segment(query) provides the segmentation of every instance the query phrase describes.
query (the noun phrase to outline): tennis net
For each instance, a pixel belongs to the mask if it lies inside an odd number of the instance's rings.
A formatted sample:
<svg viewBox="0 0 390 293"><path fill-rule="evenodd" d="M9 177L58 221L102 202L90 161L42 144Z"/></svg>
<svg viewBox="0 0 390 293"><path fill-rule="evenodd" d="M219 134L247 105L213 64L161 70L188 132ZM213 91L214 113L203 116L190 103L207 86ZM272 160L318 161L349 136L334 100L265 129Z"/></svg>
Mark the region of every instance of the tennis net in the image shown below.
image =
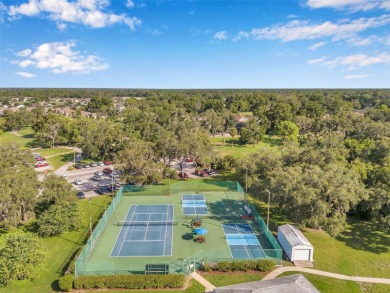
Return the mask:
<svg viewBox="0 0 390 293"><path fill-rule="evenodd" d="M128 221L118 221L118 226L163 226L170 225L174 226L178 225L178 221L176 220L173 220L169 221Z"/></svg>

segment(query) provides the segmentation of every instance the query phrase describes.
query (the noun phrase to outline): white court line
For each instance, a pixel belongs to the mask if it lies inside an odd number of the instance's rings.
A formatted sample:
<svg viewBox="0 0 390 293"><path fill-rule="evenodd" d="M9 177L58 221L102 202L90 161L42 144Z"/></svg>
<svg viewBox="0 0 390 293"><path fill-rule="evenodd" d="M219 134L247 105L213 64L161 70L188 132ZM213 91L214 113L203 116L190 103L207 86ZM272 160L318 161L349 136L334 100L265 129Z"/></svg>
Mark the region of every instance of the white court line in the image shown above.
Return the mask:
<svg viewBox="0 0 390 293"><path fill-rule="evenodd" d="M149 223L148 223L146 230L145 229L144 241L145 243L146 239L147 233L149 229ZM151 214L152 213L149 213L149 217L148 222L149 222L150 222Z"/></svg>
<svg viewBox="0 0 390 293"><path fill-rule="evenodd" d="M131 226L129 225L126 230L125 236L123 241L122 242L121 246L120 247L118 255L119 255L122 249L125 238L126 239L129 227ZM135 214L135 213L137 206L136 204L134 210L132 217L131 216L131 220L132 220ZM131 231L130 236L131 238L131 235L132 231ZM131 210L131 207L130 208Z"/></svg>

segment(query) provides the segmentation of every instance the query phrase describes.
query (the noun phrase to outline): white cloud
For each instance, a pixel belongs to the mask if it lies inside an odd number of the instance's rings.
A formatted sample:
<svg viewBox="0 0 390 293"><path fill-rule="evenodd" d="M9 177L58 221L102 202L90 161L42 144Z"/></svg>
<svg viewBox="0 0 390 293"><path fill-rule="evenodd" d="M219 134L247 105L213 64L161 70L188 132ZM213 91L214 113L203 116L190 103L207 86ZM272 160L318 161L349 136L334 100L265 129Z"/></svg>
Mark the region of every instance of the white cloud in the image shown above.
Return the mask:
<svg viewBox="0 0 390 293"><path fill-rule="evenodd" d="M95 55L83 55L78 51L73 51L73 47L75 47L75 42L54 42L52 43L45 43L40 45L33 51L29 49L23 50L22 52L31 51L28 59L15 61L11 62L18 65L23 68L30 66L40 69L47 69L52 72L57 73L64 73L68 72L77 73L88 73L93 71L104 70L108 68L107 64L103 63L99 57ZM20 52L17 55L20 56Z"/></svg>
<svg viewBox="0 0 390 293"><path fill-rule="evenodd" d="M322 23L313 24L308 21L293 20L284 25L276 25L269 27L252 29L251 34L254 38L259 39L281 40L283 42L295 41L296 40L315 39L327 37L333 37L334 40L342 39L354 36L359 32L372 28L383 26L390 24L390 15L381 15L383 16L368 18L362 18L354 20L343 19L337 23L334 23L330 21L326 21Z"/></svg>
<svg viewBox="0 0 390 293"><path fill-rule="evenodd" d="M63 23L57 23L57 28L61 31L65 30L67 28L67 24Z"/></svg>
<svg viewBox="0 0 390 293"><path fill-rule="evenodd" d="M374 56L369 56L365 54L358 54L340 57L330 60L326 57L319 58L317 59L313 59L308 61L309 64L316 64L324 66L331 68L338 66L348 66L348 69L351 70L361 67L366 67L371 65L380 64L386 64L384 65L390 64L390 54L386 52L378 54Z"/></svg>
<svg viewBox="0 0 390 293"><path fill-rule="evenodd" d="M314 44L307 49L311 50L315 50L325 45L327 43L325 42L321 42Z"/></svg>
<svg viewBox="0 0 390 293"><path fill-rule="evenodd" d="M366 78L370 76L369 74L362 74L358 75L346 75L345 74L344 79L362 79Z"/></svg>
<svg viewBox="0 0 390 293"><path fill-rule="evenodd" d="M27 57L31 55L32 51L31 49L26 49L21 51L15 54L18 56L21 57Z"/></svg>
<svg viewBox="0 0 390 293"><path fill-rule="evenodd" d="M30 16L45 16L57 23L57 27L61 30L65 28L66 23L71 23L82 24L94 28L100 28L115 24L123 23L133 30L142 23L137 17L129 17L124 14L119 14L107 13L104 11L109 4L109 0L78 0L74 1L66 0L29 0L28 2L18 5L11 5L8 9L8 13L13 19L23 15Z"/></svg>
<svg viewBox="0 0 390 293"><path fill-rule="evenodd" d="M378 37L374 35L366 38L364 38L359 37L348 39L347 42L348 43L352 46L360 47L361 46L366 46L371 44L375 41L380 41Z"/></svg>
<svg viewBox="0 0 390 293"><path fill-rule="evenodd" d="M135 7L134 6L134 1L130 0L127 0L126 5L126 7L131 8Z"/></svg>
<svg viewBox="0 0 390 293"><path fill-rule="evenodd" d="M312 8L316 9L323 8L346 9L354 12L361 10L365 11L375 9L381 9L390 10L390 0L307 0L306 5Z"/></svg>
<svg viewBox="0 0 390 293"><path fill-rule="evenodd" d="M30 78L35 77L35 74L33 74L25 72L16 72L16 75L18 75L25 78Z"/></svg>
<svg viewBox="0 0 390 293"><path fill-rule="evenodd" d="M220 32L216 32L214 36L214 39L219 40L225 40L229 37L228 36L226 31L218 31Z"/></svg>
<svg viewBox="0 0 390 293"><path fill-rule="evenodd" d="M294 14L291 14L286 17L288 18L297 18L298 16Z"/></svg>
<svg viewBox="0 0 390 293"><path fill-rule="evenodd" d="M244 31L240 31L237 35L233 37L232 41L235 42L239 41L244 38L248 38L250 35L249 33Z"/></svg>

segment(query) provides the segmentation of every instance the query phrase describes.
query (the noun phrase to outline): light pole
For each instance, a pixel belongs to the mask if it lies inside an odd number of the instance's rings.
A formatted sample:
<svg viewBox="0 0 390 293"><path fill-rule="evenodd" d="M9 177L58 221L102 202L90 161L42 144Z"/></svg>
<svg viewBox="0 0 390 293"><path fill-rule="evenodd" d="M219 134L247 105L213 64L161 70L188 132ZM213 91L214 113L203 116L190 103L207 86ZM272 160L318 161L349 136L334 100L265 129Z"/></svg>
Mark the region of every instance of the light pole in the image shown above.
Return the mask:
<svg viewBox="0 0 390 293"><path fill-rule="evenodd" d="M92 226L91 211L91 199L93 198L90 198L89 201L89 216L90 232L90 237L92 237Z"/></svg>
<svg viewBox="0 0 390 293"><path fill-rule="evenodd" d="M267 189L264 190L268 193L268 200L267 215L267 228L269 232L269 220L270 204L270 200L271 194L269 190Z"/></svg>
<svg viewBox="0 0 390 293"><path fill-rule="evenodd" d="M245 191L247 194L248 180L248 168L246 165L246 170L245 185Z"/></svg>

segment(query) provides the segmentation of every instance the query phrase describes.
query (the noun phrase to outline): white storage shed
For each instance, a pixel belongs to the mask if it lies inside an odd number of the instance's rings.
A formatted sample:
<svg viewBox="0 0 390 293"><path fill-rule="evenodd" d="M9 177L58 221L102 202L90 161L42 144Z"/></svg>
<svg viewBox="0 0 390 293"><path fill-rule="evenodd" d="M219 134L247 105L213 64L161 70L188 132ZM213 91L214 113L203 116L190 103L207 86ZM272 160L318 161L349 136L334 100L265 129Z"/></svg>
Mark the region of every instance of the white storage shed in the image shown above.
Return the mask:
<svg viewBox="0 0 390 293"><path fill-rule="evenodd" d="M278 227L278 234L277 239L279 243L285 252L288 258L292 261L308 261L313 262L313 256L314 248L313 246L298 228L288 224Z"/></svg>

